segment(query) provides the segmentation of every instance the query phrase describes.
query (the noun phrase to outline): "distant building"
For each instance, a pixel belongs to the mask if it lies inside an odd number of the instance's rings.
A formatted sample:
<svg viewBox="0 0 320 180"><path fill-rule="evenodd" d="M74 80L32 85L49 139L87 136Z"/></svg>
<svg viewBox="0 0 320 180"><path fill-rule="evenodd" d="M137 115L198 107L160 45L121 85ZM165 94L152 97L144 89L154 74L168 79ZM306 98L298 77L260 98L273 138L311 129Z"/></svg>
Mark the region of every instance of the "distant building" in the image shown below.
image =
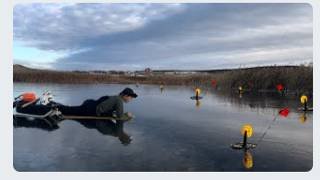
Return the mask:
<svg viewBox="0 0 320 180"><path fill-rule="evenodd" d="M108 73L105 71L101 71L95 70L97 71L90 71L87 73L94 75L105 75Z"/></svg>
<svg viewBox="0 0 320 180"><path fill-rule="evenodd" d="M174 75L176 73L174 72L164 72L165 75Z"/></svg>
<svg viewBox="0 0 320 180"><path fill-rule="evenodd" d="M130 76L135 76L135 72L130 71L127 71L126 70L125 75Z"/></svg>
<svg viewBox="0 0 320 180"><path fill-rule="evenodd" d="M152 71L151 68L146 68L144 71L145 75L152 75Z"/></svg>

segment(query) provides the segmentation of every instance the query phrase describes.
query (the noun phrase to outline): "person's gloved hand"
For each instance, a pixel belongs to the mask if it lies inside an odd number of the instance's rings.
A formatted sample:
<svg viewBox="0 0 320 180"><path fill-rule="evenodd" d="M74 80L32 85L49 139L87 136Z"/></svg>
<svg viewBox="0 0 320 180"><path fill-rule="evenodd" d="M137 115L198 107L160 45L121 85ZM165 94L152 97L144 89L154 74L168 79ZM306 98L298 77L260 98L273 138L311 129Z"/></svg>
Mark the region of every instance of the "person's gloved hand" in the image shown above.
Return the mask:
<svg viewBox="0 0 320 180"><path fill-rule="evenodd" d="M133 118L133 114L131 112L127 112L126 114L129 118Z"/></svg>
<svg viewBox="0 0 320 180"><path fill-rule="evenodd" d="M133 118L134 118L133 114L129 112L125 112L127 113L124 113L123 119L124 121L128 121L132 119Z"/></svg>

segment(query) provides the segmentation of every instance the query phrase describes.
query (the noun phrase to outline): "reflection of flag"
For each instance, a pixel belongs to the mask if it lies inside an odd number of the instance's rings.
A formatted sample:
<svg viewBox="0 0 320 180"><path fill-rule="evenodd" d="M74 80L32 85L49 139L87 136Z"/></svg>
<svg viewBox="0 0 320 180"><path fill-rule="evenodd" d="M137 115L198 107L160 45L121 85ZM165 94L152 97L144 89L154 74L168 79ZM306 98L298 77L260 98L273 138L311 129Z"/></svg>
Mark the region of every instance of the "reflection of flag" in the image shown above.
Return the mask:
<svg viewBox="0 0 320 180"><path fill-rule="evenodd" d="M285 87L281 84L278 84L276 87L278 91L282 91L284 88Z"/></svg>
<svg viewBox="0 0 320 180"><path fill-rule="evenodd" d="M289 113L290 112L288 108L284 108L279 111L279 115L284 116L282 117L287 117Z"/></svg>
<svg viewBox="0 0 320 180"><path fill-rule="evenodd" d="M246 169L251 169L253 166L253 158L250 152L248 151L246 152L245 153L243 159L243 164Z"/></svg>

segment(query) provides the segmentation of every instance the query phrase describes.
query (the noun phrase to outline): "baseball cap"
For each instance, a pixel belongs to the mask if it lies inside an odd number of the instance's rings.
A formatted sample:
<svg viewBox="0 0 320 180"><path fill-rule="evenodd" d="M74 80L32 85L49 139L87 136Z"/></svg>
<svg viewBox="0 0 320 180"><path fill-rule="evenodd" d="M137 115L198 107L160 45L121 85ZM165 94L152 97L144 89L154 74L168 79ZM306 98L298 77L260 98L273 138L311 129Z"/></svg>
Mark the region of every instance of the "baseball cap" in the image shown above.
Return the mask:
<svg viewBox="0 0 320 180"><path fill-rule="evenodd" d="M131 88L126 88L119 94L122 95L127 95L132 97L135 98L138 96Z"/></svg>

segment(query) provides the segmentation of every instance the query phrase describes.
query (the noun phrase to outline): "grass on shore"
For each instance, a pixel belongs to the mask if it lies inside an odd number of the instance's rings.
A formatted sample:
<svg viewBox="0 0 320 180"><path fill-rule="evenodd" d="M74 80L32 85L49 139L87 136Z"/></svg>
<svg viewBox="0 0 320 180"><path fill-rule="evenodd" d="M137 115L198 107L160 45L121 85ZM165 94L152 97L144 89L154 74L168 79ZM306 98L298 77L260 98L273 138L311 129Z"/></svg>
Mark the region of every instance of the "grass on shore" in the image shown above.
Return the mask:
<svg viewBox="0 0 320 180"><path fill-rule="evenodd" d="M287 90L296 94L306 93L312 95L313 89L313 66L274 66L238 69L219 71L212 71L204 73L181 75L160 75L138 76L119 75L97 74L91 74L88 72L69 72L45 70L31 69L18 65L14 65L13 76L13 82L47 83L62 83L66 84L93 83L112 83L135 84L135 83L146 84L182 85L207 88L216 88L222 90L234 90L241 86L246 90L254 91L265 90L276 90L276 84L282 84ZM216 87L212 87L212 81L216 81Z"/></svg>

